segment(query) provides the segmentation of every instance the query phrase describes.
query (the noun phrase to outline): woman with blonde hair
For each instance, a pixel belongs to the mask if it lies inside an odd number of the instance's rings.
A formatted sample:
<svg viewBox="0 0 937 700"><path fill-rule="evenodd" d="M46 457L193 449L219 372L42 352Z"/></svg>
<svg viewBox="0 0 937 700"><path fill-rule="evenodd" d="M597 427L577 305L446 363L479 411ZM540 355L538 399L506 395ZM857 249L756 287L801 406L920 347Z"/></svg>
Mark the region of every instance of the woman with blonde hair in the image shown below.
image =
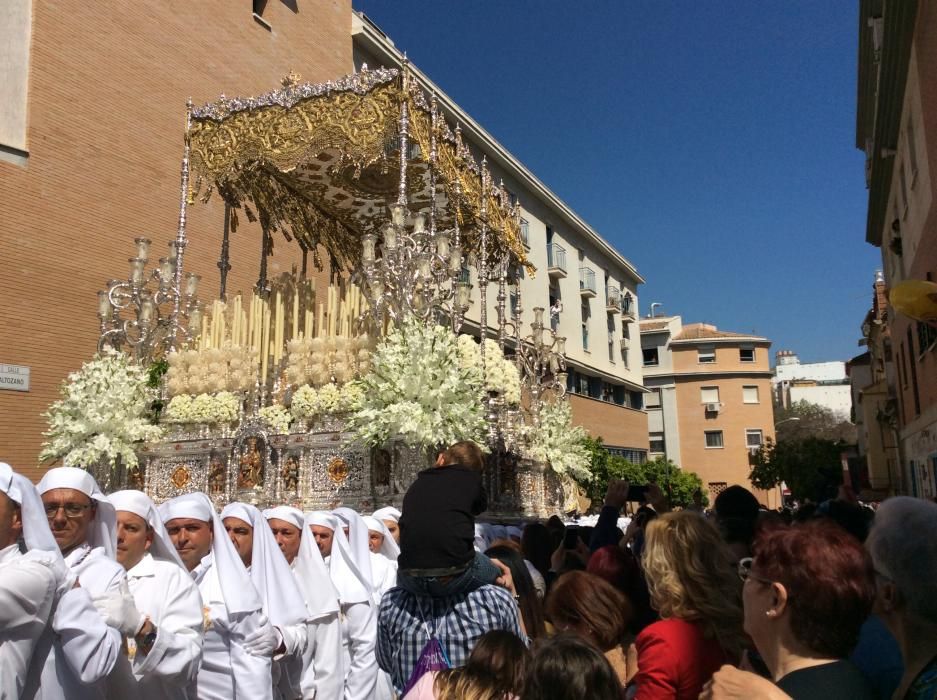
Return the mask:
<svg viewBox="0 0 937 700"><path fill-rule="evenodd" d="M744 638L740 580L733 562L734 557L714 526L693 510L664 514L648 524L642 561L652 604L662 619L646 627L636 638L638 672L634 679L636 700L695 700L715 672L724 664L737 664L741 657Z"/></svg>
<svg viewBox="0 0 937 700"><path fill-rule="evenodd" d="M483 635L478 641L464 667L426 674L412 687L402 700L516 700L522 691L530 657L530 653L522 640L512 633L504 630L493 630Z"/></svg>

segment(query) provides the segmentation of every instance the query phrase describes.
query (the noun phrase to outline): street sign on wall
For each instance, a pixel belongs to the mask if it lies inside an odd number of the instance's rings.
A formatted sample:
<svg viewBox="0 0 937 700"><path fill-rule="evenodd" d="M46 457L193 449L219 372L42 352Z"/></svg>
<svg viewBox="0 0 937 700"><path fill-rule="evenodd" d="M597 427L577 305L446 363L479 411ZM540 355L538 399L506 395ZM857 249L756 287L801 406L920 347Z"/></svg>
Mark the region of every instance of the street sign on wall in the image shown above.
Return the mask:
<svg viewBox="0 0 937 700"><path fill-rule="evenodd" d="M7 390L28 392L30 385L30 368L26 366L22 366L0 363L0 390Z"/></svg>

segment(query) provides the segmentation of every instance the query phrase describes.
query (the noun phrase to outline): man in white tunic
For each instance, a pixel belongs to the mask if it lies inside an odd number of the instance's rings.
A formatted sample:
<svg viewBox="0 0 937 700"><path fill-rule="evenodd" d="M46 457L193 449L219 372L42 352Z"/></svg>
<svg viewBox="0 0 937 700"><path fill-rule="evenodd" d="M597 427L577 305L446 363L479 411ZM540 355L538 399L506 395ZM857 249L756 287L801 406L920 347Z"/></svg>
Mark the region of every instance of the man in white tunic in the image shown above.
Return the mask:
<svg viewBox="0 0 937 700"><path fill-rule="evenodd" d="M192 493L172 499L160 506L160 514L179 555L200 589L206 630L197 684L199 700L272 700L271 655L277 644L277 637L262 609L261 598L253 584L209 498L204 493Z"/></svg>
<svg viewBox="0 0 937 700"><path fill-rule="evenodd" d="M338 599L327 569L311 532L306 529L304 513L296 508L281 506L263 511L277 544L289 564L306 603L310 618L308 629L308 645L304 654L300 687L303 700L315 698L342 698L344 684L342 632Z"/></svg>
<svg viewBox="0 0 937 700"><path fill-rule="evenodd" d="M24 696L30 664L37 649L42 653L40 642L48 629L53 606L57 598L74 585L75 577L70 577L46 522L43 506L31 482L17 473L6 463L0 463L0 700L15 700ZM26 542L27 554L22 553L18 544L20 537Z"/></svg>
<svg viewBox="0 0 937 700"><path fill-rule="evenodd" d="M371 516L363 516L361 519L368 530L369 544L371 555L371 565L372 587L376 606L380 604L380 600L385 592L396 586L397 578L397 561L400 551L399 547L383 522Z"/></svg>
<svg viewBox="0 0 937 700"><path fill-rule="evenodd" d="M308 522L322 556L328 566L332 582L338 594L343 618L342 632L343 636L345 676L344 700L372 700L380 697L377 686L378 670L375 654L377 627L376 608L373 604L369 571L353 558L349 543L344 533L341 522L336 516L326 512L309 513ZM369 567L370 563L367 557L367 546L365 541L363 563Z"/></svg>
<svg viewBox="0 0 937 700"><path fill-rule="evenodd" d="M117 521L117 560L126 569L131 593L144 620L138 633L127 641L128 649L132 649L131 662L135 682L125 691L125 695L140 700L194 700L196 696L196 680L201 657L203 634L202 602L198 588L180 559L151 500L141 491L125 490L110 495L109 499L116 509Z"/></svg>
<svg viewBox="0 0 937 700"><path fill-rule="evenodd" d="M377 519L384 523L396 543L399 545L399 521L402 514L400 510L392 506L387 506L377 510L372 513L372 517Z"/></svg>
<svg viewBox="0 0 937 700"><path fill-rule="evenodd" d="M294 700L301 695L300 684L303 658L308 642L307 624L310 617L304 599L263 515L255 506L242 503L231 503L222 510L221 517L227 531L261 598L263 609L274 628L279 641L273 653L273 688L275 699Z"/></svg>
<svg viewBox="0 0 937 700"><path fill-rule="evenodd" d="M76 576L82 596L71 590L59 601L53 620L55 640L45 661L40 680L40 696L44 699L81 700L107 698L109 684L120 684L130 673L129 662L120 654L123 634L131 638L138 632L141 621L128 587L124 568L114 560L116 544L116 514L90 473L78 468L62 467L49 470L37 486L52 533L72 574ZM89 594L95 605L91 608L86 604Z"/></svg>

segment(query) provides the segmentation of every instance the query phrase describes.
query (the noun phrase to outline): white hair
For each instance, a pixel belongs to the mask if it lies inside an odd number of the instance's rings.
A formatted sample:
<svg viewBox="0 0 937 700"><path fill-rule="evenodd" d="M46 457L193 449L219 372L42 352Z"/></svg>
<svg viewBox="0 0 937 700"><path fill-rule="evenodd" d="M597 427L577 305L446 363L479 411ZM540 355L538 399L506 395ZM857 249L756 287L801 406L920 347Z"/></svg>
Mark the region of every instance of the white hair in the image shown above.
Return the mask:
<svg viewBox="0 0 937 700"><path fill-rule="evenodd" d="M877 572L893 581L904 598L910 615L922 618L937 624L937 596L933 596L933 586L937 576L937 503L904 496L887 499L878 510L866 544Z"/></svg>

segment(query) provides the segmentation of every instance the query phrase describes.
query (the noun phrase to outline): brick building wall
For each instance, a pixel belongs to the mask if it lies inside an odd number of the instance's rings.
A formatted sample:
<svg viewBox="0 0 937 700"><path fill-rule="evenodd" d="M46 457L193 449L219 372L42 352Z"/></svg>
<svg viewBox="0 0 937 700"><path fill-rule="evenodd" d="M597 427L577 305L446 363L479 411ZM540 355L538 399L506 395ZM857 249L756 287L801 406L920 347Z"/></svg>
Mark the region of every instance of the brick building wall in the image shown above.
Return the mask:
<svg viewBox="0 0 937 700"><path fill-rule="evenodd" d="M352 72L351 0L268 0L262 11L266 27L252 17L250 2L229 0L167 0L151 3L84 2L64 0L55 3L32 1L28 96L27 157L24 164L0 160L0 248L3 252L0 279L0 362L31 367L30 392L0 391L0 458L36 479L41 473L36 463L45 423L40 415L56 397L61 381L94 353L98 326L95 295L107 279L126 277L135 235L152 238L152 260L164 255L176 231L179 209L179 177L186 98L199 105L221 95L252 95L271 90L291 70L314 83ZM202 275L201 299L217 297L219 274L216 266L223 225L223 204L217 199L190 207L185 268ZM257 280L260 244L259 228L241 218L242 225L232 237L228 292L248 291ZM269 269L271 276L299 261L298 248L279 237Z"/></svg>
<svg viewBox="0 0 937 700"><path fill-rule="evenodd" d="M601 437L606 446L624 448L648 452L648 424L647 415L644 411L621 406L612 403L570 393L569 398L572 410L574 424L583 426L592 437Z"/></svg>

